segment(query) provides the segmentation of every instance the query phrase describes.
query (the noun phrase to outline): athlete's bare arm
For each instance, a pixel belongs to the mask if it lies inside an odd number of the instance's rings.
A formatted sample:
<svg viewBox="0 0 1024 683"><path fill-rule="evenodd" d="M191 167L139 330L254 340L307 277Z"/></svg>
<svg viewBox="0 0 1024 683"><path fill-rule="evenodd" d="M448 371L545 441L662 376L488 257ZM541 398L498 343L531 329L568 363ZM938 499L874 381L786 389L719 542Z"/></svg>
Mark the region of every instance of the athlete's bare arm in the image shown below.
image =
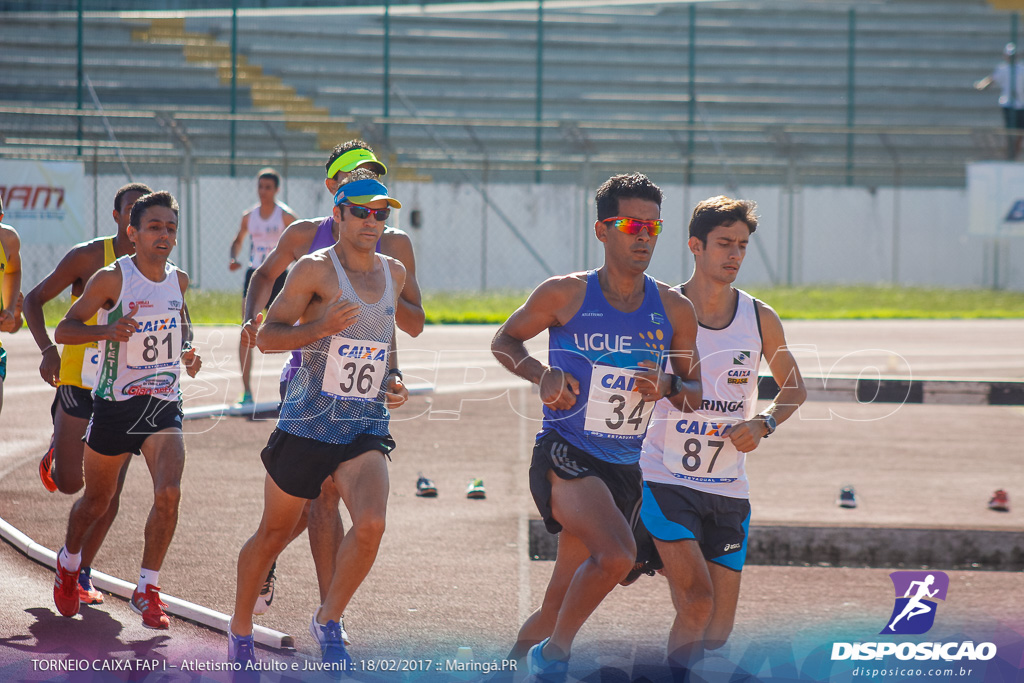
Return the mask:
<svg viewBox="0 0 1024 683"><path fill-rule="evenodd" d="M84 344L104 340L120 342L127 341L138 329L133 317L139 308L133 304L128 314L116 321L105 325L90 325L85 323L102 308L108 310L112 308L120 294L122 283L122 277L119 266L114 264L100 270L89 280L81 297L74 303L56 329L54 337L58 344Z"/></svg>
<svg viewBox="0 0 1024 683"><path fill-rule="evenodd" d="M179 283L182 293L182 305L181 312L183 352L180 359L183 366L190 377L195 377L202 365L202 360L196 348L192 344L194 337L194 332L185 297L190 282L189 277L185 272L178 270L177 272Z"/></svg>
<svg viewBox="0 0 1024 683"><path fill-rule="evenodd" d="M698 326L695 310L691 302L677 290L659 282L659 291L664 309L673 329L673 334L668 347L670 364L672 368L672 373L682 378L684 386L680 392L668 398L675 408L689 413L699 407L702 399L702 389L700 374L699 356L696 345L696 337ZM638 384L644 400L658 400L668 394L671 388L670 378L662 372L655 374L659 367L649 373L638 373L638 377L644 377L652 381L645 384L651 385L657 383L656 390L645 396L643 385Z"/></svg>
<svg viewBox="0 0 1024 683"><path fill-rule="evenodd" d="M389 227L381 237L381 252L398 260L405 266L406 274L405 284L400 290L400 297L396 306L396 319L398 327L411 336L416 337L422 332L425 320L421 294L416 275L415 257L411 238L403 231Z"/></svg>
<svg viewBox="0 0 1024 683"><path fill-rule="evenodd" d="M7 260L7 264L3 281L3 290L0 294L4 307L0 310L0 331L13 333L19 331L21 324L21 318L18 310L22 279L20 249L20 239L17 232L13 228L5 227L0 227L0 237Z"/></svg>
<svg viewBox="0 0 1024 683"><path fill-rule="evenodd" d="M390 410L402 406L408 399L409 393L403 381L397 374L392 373L388 375L385 393L385 403ZM390 269L396 295L395 304L397 309L401 296L402 288L406 280L406 269L403 263L390 257L387 262ZM397 339L393 329L391 347L389 355L389 368L399 369L398 359Z"/></svg>
<svg viewBox="0 0 1024 683"><path fill-rule="evenodd" d="M396 318L397 316L397 304L401 301L404 289L408 282L409 270L405 263L396 257L392 257L388 254L383 254L387 257L385 261L390 269L394 289L396 293Z"/></svg>
<svg viewBox="0 0 1024 683"><path fill-rule="evenodd" d="M551 367L530 356L524 343L551 327L565 325L576 313L583 302L586 292L586 273L574 273L569 275L550 278L537 287L524 304L512 314L497 332L491 343L492 352L500 363L513 374L539 385L541 398L544 403L555 410L564 410L574 407L579 391L579 380L572 375Z"/></svg>
<svg viewBox="0 0 1024 683"><path fill-rule="evenodd" d="M263 353L295 350L322 338L339 333L350 326L356 321L361 307L358 303L346 300L341 297L334 268L326 255L316 253L300 258L287 277L284 287L271 306L266 320L260 328L257 337L257 345Z"/></svg>
<svg viewBox="0 0 1024 683"><path fill-rule="evenodd" d="M273 288L274 283L287 269L293 263L308 253L314 239L317 227L322 219L305 219L300 221L292 222L283 232L276 246L269 254L266 259L254 272L250 280L249 288L246 297L243 318L244 323L255 320L257 314L267 307ZM243 331L243 340L247 337ZM253 328L253 338L256 332Z"/></svg>
<svg viewBox="0 0 1024 683"><path fill-rule="evenodd" d="M807 394L803 379L795 360L787 346L781 321L777 313L770 307L758 301L757 304L761 325L763 343L762 353L769 366L772 376L781 389L769 407L762 413L772 415L778 425L793 415L806 398ZM749 452L755 450L766 432L764 419L756 418L733 425L726 434L740 452Z"/></svg>
<svg viewBox="0 0 1024 683"><path fill-rule="evenodd" d="M74 296L80 296L88 280L99 268L103 267L103 241L97 240L75 246L66 254L53 271L49 274L26 295L24 302L24 315L30 331L43 356L38 370L44 381L54 386L58 386L60 371L60 355L45 326L43 306L69 288Z"/></svg>
<svg viewBox="0 0 1024 683"><path fill-rule="evenodd" d="M238 260L239 253L244 243L245 238L248 233L248 222L251 211L248 211L243 214L238 232L230 247L230 253L229 270L234 271L241 268L241 264Z"/></svg>

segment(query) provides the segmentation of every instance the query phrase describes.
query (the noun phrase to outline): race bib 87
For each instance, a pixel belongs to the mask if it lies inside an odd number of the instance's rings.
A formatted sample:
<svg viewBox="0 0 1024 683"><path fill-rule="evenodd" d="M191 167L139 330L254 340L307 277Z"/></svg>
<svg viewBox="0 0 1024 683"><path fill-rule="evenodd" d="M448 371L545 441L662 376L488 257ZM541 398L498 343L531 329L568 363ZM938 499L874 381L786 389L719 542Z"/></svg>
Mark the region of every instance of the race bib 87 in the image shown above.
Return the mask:
<svg viewBox="0 0 1024 683"><path fill-rule="evenodd" d="M608 366L595 365L592 371L584 428L585 433L615 438L635 438L644 436L655 404L642 399L636 388L636 371Z"/></svg>
<svg viewBox="0 0 1024 683"><path fill-rule="evenodd" d="M728 427L741 421L739 418L723 417L710 418L696 413L677 413L681 418L667 426L663 459L666 467L676 478L706 483L729 483L738 479L740 453L725 434Z"/></svg>
<svg viewBox="0 0 1024 683"><path fill-rule="evenodd" d="M364 340L355 340L335 335L331 340L322 385L322 393L337 398L357 400L375 400L384 382L387 372L390 344Z"/></svg>

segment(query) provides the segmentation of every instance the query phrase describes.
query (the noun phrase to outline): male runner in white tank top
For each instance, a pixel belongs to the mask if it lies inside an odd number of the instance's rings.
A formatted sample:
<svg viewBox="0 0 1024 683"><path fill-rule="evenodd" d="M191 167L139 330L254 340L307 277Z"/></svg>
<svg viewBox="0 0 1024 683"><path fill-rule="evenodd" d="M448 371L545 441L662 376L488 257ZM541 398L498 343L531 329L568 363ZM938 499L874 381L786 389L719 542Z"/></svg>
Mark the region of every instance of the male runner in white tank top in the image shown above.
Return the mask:
<svg viewBox="0 0 1024 683"><path fill-rule="evenodd" d="M46 328L43 307L70 287L72 304L81 296L89 279L100 269L110 265L120 257L133 254L136 248L127 235L131 209L137 199L154 191L142 183L130 183L119 188L114 198L112 214L116 227L115 235L88 240L73 247L47 276L25 296L25 320L42 354L39 368L42 379L57 389L51 409L53 432L49 447L39 464L40 479L47 490L73 495L83 488L83 440L93 409L92 390L99 366L99 344L65 345L61 350L51 340ZM118 513L120 496L130 460L126 460L120 474L118 485L108 510L92 527L84 540L81 571L79 575L79 597L82 604L101 604L105 598L91 583L91 565Z"/></svg>
<svg viewBox="0 0 1024 683"><path fill-rule="evenodd" d="M263 168L257 178L259 203L243 214L239 230L230 247L229 270L234 271L242 267L238 257L247 233L251 239L249 263L243 286L243 315L245 302L251 280L255 271L276 247L283 232L296 218L288 206L275 200L280 186L280 175L271 168ZM239 405L251 404L253 400L251 388L251 346L242 341L239 346L243 393L239 400ZM274 300L283 287L286 273L282 273L275 279L267 306Z"/></svg>
<svg viewBox="0 0 1024 683"><path fill-rule="evenodd" d="M700 202L690 221L688 246L696 261L691 278L677 288L693 303L698 319L697 347L700 355L703 398L700 410L685 414L663 399L656 406L640 458L644 481L641 517L661 556L677 613L670 631L667 653L669 664L683 681L705 650L723 647L732 629L746 549L750 513L748 484L744 464L745 456L795 412L806 396L803 380L787 345L777 312L732 285L739 272L750 236L758 226L755 203L718 196ZM756 407L759 360L762 354L781 390L770 406L758 414Z"/></svg>
<svg viewBox="0 0 1024 683"><path fill-rule="evenodd" d="M53 601L62 615L71 618L79 612L78 578L84 536L106 511L115 493L123 464L135 453L144 455L154 483L154 502L146 527L140 577L129 606L142 616L145 628L168 629L169 622L159 597L159 572L177 523L181 479L185 458L179 383L182 364L191 377L199 371L202 359L189 344L192 337L184 297L190 278L167 261L176 243L178 204L168 192L159 192L141 196L132 207L128 235L135 246L135 256L124 256L96 273L54 332L57 344L100 343L100 365L93 391L93 411L85 435L84 461L85 491L70 511L65 543L58 556ZM96 324L87 322L97 314Z"/></svg>

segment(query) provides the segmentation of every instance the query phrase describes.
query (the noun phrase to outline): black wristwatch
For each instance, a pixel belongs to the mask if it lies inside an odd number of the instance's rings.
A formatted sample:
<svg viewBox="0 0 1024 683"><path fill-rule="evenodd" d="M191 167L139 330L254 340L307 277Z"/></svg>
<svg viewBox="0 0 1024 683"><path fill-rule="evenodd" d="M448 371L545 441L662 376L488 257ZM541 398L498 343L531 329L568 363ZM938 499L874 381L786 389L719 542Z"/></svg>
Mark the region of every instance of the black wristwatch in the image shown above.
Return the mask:
<svg viewBox="0 0 1024 683"><path fill-rule="evenodd" d="M769 414L760 414L757 416L761 418L765 426L766 432L762 438L766 438L774 433L777 427L777 423L774 417Z"/></svg>
<svg viewBox="0 0 1024 683"><path fill-rule="evenodd" d="M682 377L674 374L670 374L670 387L669 391L665 396L669 398L678 394L684 390L684 382Z"/></svg>
<svg viewBox="0 0 1024 683"><path fill-rule="evenodd" d="M404 382L404 378L403 374L400 369L396 368L390 368L387 374L389 375L393 374L397 375L400 380Z"/></svg>

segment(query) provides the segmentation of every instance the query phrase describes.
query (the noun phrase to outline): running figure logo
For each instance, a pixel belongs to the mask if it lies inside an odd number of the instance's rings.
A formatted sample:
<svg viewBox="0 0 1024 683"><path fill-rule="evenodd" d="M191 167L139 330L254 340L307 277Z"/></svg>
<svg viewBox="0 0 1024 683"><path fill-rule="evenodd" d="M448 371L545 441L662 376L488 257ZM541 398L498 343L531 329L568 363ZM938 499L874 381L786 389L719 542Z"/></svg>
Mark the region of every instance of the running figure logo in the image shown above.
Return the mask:
<svg viewBox="0 0 1024 683"><path fill-rule="evenodd" d="M924 634L933 626L937 604L934 599L945 600L949 584L949 578L945 573L937 571L899 571L889 574L895 589L895 605L887 625L880 634Z"/></svg>

